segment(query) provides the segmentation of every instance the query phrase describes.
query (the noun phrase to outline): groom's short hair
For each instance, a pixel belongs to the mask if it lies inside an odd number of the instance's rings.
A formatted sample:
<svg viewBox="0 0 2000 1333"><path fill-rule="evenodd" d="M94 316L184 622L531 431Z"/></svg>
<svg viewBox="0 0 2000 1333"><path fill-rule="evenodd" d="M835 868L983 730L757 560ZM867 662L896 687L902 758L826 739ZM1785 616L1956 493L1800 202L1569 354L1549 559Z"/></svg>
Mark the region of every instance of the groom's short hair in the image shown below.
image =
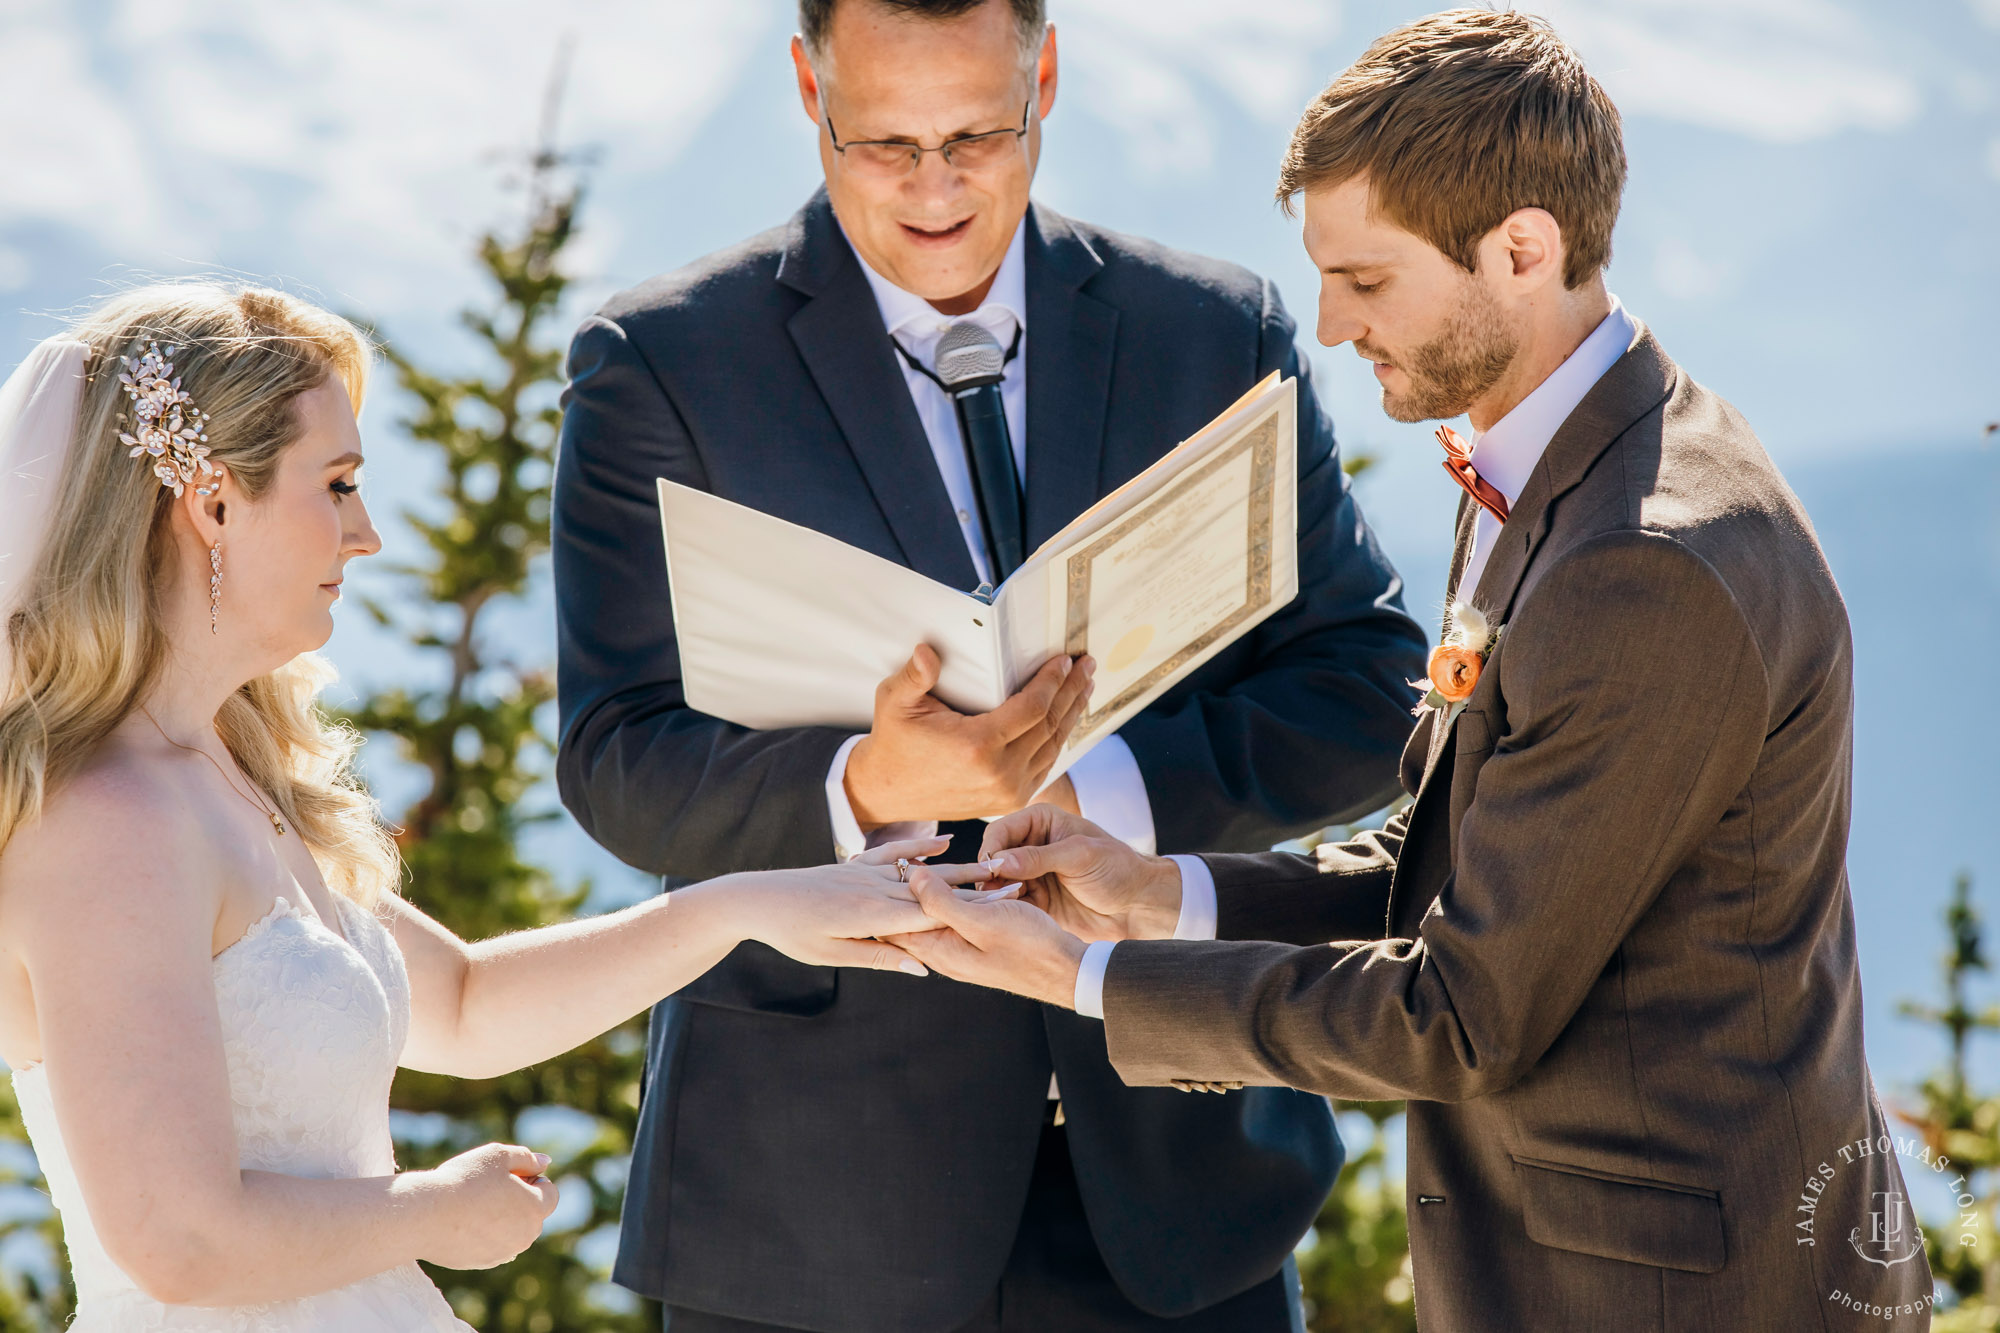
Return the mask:
<svg viewBox="0 0 2000 1333"><path fill-rule="evenodd" d="M1366 176L1376 211L1426 241L1469 272L1476 269L1478 241L1519 207L1546 208L1562 230L1565 286L1573 290L1607 266L1626 172L1620 117L1609 97L1547 20L1523 13L1460 8L1420 19L1380 37L1312 103L1297 126L1283 162L1276 194L1289 213L1295 195Z"/></svg>
<svg viewBox="0 0 2000 1333"><path fill-rule="evenodd" d="M955 19L989 2L1006 3L1011 6L1026 60L1040 50L1047 21L1045 0L866 0L901 16L938 21ZM801 37L809 55L817 60L822 52L837 0L799 0L798 7Z"/></svg>

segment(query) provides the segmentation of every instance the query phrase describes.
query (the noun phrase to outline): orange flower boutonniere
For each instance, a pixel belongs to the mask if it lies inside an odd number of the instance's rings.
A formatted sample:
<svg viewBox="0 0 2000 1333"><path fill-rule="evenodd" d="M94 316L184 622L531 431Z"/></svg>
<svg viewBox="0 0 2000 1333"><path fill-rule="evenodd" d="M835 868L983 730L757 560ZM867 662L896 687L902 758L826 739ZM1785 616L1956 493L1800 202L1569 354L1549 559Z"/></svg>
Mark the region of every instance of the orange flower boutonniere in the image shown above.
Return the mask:
<svg viewBox="0 0 2000 1333"><path fill-rule="evenodd" d="M1453 710L1462 705L1474 691L1486 662L1505 627L1491 628L1485 615L1469 604L1460 602L1453 605L1448 612L1444 640L1430 653L1427 679L1412 684L1425 693L1419 711L1426 707Z"/></svg>
<svg viewBox="0 0 2000 1333"><path fill-rule="evenodd" d="M1483 664L1480 654L1468 648L1446 643L1435 648L1429 657L1428 676L1432 690L1448 703L1459 703L1469 698L1476 686Z"/></svg>

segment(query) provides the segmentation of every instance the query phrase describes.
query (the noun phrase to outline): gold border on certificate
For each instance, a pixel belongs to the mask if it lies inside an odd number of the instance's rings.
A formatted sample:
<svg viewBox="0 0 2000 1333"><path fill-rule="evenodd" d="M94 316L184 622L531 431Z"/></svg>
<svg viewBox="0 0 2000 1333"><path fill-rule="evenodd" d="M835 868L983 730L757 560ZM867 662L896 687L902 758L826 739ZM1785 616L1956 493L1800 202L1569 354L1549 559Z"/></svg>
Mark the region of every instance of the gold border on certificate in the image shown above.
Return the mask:
<svg viewBox="0 0 2000 1333"><path fill-rule="evenodd" d="M1249 555L1243 603L1103 706L1087 711L1074 729L1073 740L1089 734L1266 604L1272 594L1273 542L1279 414L1275 410L1239 438L1093 543L1069 557L1066 574L1066 652L1073 657L1087 652L1092 575L1095 559L1164 508L1249 451L1252 465L1248 502L1247 548Z"/></svg>

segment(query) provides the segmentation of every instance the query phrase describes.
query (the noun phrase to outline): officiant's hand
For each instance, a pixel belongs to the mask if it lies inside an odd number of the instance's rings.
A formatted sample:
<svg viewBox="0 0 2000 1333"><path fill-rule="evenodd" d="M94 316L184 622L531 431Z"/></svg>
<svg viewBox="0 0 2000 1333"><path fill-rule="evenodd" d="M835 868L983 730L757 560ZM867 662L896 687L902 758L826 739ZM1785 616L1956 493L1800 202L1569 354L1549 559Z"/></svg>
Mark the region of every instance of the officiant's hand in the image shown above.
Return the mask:
<svg viewBox="0 0 2000 1333"><path fill-rule="evenodd" d="M1088 702L1095 663L1089 658L1054 657L1018 692L989 713L962 715L934 695L942 660L929 645L918 646L907 663L877 687L872 730L850 754L845 777L846 794L864 832L892 822L968 820L1017 809L1035 797Z"/></svg>
<svg viewBox="0 0 2000 1333"><path fill-rule="evenodd" d="M996 880L1021 883L1023 901L1041 909L1067 931L1087 940L1171 938L1178 923L1182 894L1179 866L1167 858L1145 856L1081 817L1050 805L1035 805L994 822L987 828L980 855Z"/></svg>

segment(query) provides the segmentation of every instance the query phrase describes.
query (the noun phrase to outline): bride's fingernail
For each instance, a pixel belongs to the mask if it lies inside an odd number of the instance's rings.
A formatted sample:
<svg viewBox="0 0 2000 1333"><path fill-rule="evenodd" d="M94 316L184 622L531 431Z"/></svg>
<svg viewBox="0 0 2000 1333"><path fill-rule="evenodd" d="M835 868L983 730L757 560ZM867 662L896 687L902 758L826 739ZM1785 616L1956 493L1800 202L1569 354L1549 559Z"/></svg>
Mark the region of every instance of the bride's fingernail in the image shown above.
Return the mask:
<svg viewBox="0 0 2000 1333"><path fill-rule="evenodd" d="M921 977L929 975L928 971L921 963L914 959L905 959L898 964L899 970L910 975Z"/></svg>

